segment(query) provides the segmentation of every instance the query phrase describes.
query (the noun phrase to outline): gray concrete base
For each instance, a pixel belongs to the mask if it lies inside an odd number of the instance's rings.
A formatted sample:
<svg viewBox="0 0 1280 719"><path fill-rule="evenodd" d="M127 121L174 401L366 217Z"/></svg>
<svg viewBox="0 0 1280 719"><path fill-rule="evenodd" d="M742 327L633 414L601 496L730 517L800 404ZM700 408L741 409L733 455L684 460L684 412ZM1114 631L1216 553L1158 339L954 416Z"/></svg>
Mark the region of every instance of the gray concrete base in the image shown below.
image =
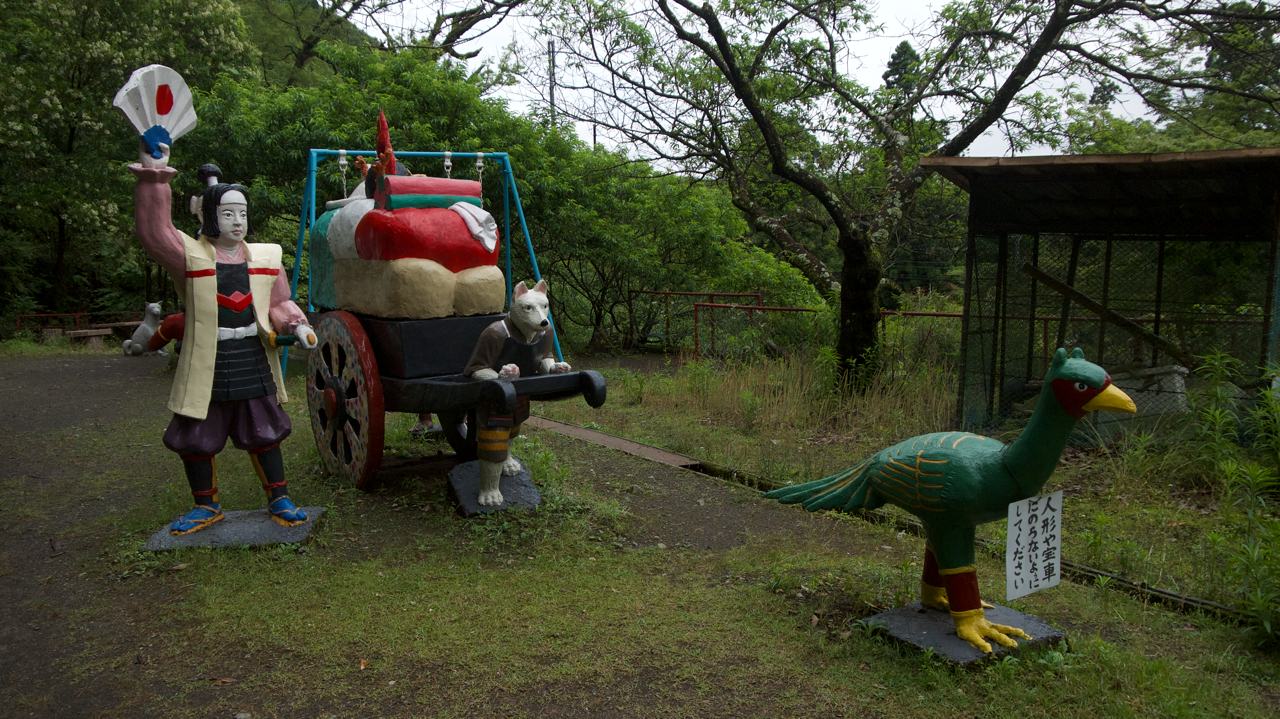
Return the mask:
<svg viewBox="0 0 1280 719"><path fill-rule="evenodd" d="M236 547L299 543L306 540L325 509L319 506L302 507L308 516L308 521L301 525L293 527L284 527L272 520L265 509L226 511L224 519L196 533L179 536L169 535L168 524L153 534L143 546L144 551L166 551L194 547Z"/></svg>
<svg viewBox="0 0 1280 719"><path fill-rule="evenodd" d="M478 505L479 483L479 459L457 465L449 473L449 493L451 500L457 504L460 512L464 517L468 517L516 508L534 509L541 503L540 494L532 482L530 474L523 466L518 474L511 476L501 476L499 488L504 500L502 504L490 506Z"/></svg>
<svg viewBox="0 0 1280 719"><path fill-rule="evenodd" d="M922 608L919 602L877 614L864 621L883 627L890 638L923 651L928 650L948 662L964 666L1031 647L1046 645L1052 646L1066 638L1063 633L1036 618L999 605L985 611L986 618L993 623L1021 628L1031 636L1032 640L1016 639L1019 648L1011 650L992 642L993 653L988 655L956 636L954 621L948 612Z"/></svg>

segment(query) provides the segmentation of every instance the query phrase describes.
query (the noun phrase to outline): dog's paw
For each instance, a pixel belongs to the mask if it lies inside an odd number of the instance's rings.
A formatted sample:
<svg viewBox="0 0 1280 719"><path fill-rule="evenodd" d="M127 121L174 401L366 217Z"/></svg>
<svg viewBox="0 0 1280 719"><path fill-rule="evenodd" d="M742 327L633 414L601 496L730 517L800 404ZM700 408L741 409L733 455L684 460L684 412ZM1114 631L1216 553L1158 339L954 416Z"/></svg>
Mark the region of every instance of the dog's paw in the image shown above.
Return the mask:
<svg viewBox="0 0 1280 719"><path fill-rule="evenodd" d="M508 456L508 458L504 461L501 472L502 476L513 476L519 474L522 469L522 465L519 460L512 456Z"/></svg>
<svg viewBox="0 0 1280 719"><path fill-rule="evenodd" d="M417 439L423 439L430 434L442 432L441 426L435 422L425 423L420 421L409 429L409 433L412 438Z"/></svg>
<svg viewBox="0 0 1280 719"><path fill-rule="evenodd" d="M565 373L571 371L571 367L569 363L563 362L555 362L550 369L550 373Z"/></svg>
<svg viewBox="0 0 1280 719"><path fill-rule="evenodd" d="M480 490L477 500L478 504L484 506L494 506L502 504L504 500L499 489L493 489L491 490Z"/></svg>
<svg viewBox="0 0 1280 719"><path fill-rule="evenodd" d="M488 380L497 379L499 375L498 372L488 368L482 368L472 373L472 378L478 380Z"/></svg>
<svg viewBox="0 0 1280 719"><path fill-rule="evenodd" d="M502 379L512 379L520 377L520 370L518 365L512 364L507 364L502 367L497 376Z"/></svg>

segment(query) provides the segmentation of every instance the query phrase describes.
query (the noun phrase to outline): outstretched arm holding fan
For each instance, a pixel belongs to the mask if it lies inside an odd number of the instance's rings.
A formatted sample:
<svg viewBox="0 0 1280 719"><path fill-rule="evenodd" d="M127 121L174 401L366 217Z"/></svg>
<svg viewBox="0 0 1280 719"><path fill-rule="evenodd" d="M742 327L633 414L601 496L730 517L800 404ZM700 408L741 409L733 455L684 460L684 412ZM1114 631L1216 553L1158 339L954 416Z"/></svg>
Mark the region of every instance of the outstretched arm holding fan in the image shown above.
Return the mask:
<svg viewBox="0 0 1280 719"><path fill-rule="evenodd" d="M307 515L289 499L279 444L292 431L289 419L279 405L287 399L280 370L277 334L295 334L304 348L316 347L316 336L299 307L292 300L281 262L281 246L271 243L248 243L248 192L242 185L223 183L216 176L202 189L199 238L192 238L172 225L170 180L178 173L168 165L171 144L197 124L190 91L179 73L158 64L136 70L114 100L140 134L140 158L130 169L138 179L135 191L135 222L144 249L173 276L186 313L182 350L168 405L175 414L164 435L165 446L181 456L196 506L171 524L172 534L190 534L222 520L214 460L228 439L247 452L268 496L270 518L287 527L306 522Z"/></svg>

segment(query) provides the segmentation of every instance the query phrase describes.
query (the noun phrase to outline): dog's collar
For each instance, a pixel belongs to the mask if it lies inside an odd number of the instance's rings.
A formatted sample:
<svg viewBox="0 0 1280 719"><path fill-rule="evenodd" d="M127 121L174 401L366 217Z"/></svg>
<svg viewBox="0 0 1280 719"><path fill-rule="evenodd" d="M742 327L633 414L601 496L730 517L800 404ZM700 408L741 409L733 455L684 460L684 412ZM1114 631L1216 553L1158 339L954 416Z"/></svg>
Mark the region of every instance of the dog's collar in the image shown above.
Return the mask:
<svg viewBox="0 0 1280 719"><path fill-rule="evenodd" d="M501 324L508 338L513 339L524 344L533 345L540 341L546 330L538 329L526 343L522 338L522 336L514 325L509 316L504 318Z"/></svg>

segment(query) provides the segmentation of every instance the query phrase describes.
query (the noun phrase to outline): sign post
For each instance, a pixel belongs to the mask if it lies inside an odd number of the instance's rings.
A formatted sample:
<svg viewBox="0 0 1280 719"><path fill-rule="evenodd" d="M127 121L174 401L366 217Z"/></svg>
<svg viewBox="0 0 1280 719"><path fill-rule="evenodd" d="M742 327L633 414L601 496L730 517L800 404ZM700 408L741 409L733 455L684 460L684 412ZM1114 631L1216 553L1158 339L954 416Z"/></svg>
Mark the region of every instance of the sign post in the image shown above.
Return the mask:
<svg viewBox="0 0 1280 719"><path fill-rule="evenodd" d="M1051 493L1009 504L1006 549L1006 600L1012 600L1059 584L1061 576L1062 491Z"/></svg>

